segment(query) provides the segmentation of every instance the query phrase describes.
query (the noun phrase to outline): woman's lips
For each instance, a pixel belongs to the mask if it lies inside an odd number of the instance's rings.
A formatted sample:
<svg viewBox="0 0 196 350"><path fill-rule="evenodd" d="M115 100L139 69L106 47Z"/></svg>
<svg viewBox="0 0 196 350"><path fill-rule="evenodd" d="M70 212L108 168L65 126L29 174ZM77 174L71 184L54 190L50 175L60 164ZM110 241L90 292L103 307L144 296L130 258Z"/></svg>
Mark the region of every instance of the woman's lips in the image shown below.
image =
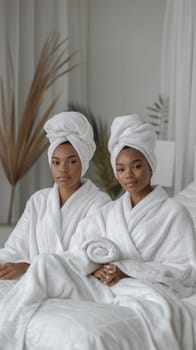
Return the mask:
<svg viewBox="0 0 196 350"><path fill-rule="evenodd" d="M134 187L136 184L135 180L134 182L128 182L124 185L127 187Z"/></svg>
<svg viewBox="0 0 196 350"><path fill-rule="evenodd" d="M68 176L59 176L58 179L60 181L66 181L70 179L70 177Z"/></svg>

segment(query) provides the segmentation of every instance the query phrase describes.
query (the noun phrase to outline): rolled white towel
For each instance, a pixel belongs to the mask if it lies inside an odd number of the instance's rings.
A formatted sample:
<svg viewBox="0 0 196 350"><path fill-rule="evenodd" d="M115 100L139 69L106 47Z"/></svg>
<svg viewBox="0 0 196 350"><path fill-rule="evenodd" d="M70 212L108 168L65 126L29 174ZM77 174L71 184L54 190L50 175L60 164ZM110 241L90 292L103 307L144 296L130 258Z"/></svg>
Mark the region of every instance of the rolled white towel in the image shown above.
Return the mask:
<svg viewBox="0 0 196 350"><path fill-rule="evenodd" d="M85 245L85 250L86 248L87 255L90 260L95 263L102 264L109 263L118 259L120 255L120 251L118 246L112 241L108 239L104 238L98 238L100 239L88 241Z"/></svg>

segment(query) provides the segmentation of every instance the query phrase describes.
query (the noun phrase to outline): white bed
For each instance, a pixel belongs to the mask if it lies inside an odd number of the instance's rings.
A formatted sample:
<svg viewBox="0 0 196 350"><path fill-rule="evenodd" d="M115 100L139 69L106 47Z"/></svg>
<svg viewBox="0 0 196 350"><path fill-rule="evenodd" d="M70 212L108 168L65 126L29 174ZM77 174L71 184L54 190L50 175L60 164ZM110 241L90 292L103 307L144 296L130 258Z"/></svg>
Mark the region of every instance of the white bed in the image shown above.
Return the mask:
<svg viewBox="0 0 196 350"><path fill-rule="evenodd" d="M152 347L149 340L149 334L147 337L145 324L140 318L136 309L129 309L124 307L86 302L66 300L49 299L45 301L37 312L30 321L26 334L25 345L25 350L86 350L140 350L165 349L167 344L167 333L163 333L163 339L160 339L160 347ZM189 350L195 350L196 338L196 324L194 330L195 338L191 347L185 349L184 347L177 347L174 349ZM196 315L196 297L191 299L190 312ZM174 350L173 346L166 348ZM156 334L156 327L154 331Z"/></svg>
<svg viewBox="0 0 196 350"><path fill-rule="evenodd" d="M162 330L162 319L166 318L164 313L164 309L159 305L159 321L155 318L153 327L148 328L148 313L143 313L139 300L133 303L133 308L127 308L114 305L108 305L84 301L61 300L57 299L49 299L45 301L34 315L28 325L26 333L24 350L109 350L165 350L166 348L170 350L196 350L196 296L184 300L183 308L186 308L186 315L188 311L188 317L183 318L183 315L179 315L179 321L178 330L181 334L175 347L172 339L172 344L168 343L167 336L167 332L170 338L171 326ZM174 326L173 333L174 340L176 338ZM151 306L151 316L153 313L153 307ZM195 319L194 323L190 318ZM188 325L186 324L188 318ZM169 323L173 321L168 320Z"/></svg>
<svg viewBox="0 0 196 350"><path fill-rule="evenodd" d="M130 345L132 341L132 334L131 323L136 327L137 322L132 311L123 307L87 302L65 300L49 299L43 303L39 310L30 321L26 334L26 345L25 350L41 349L46 350L50 349L53 350L89 350L93 349L106 350L130 350ZM139 328L136 335L142 349L142 340L139 336Z"/></svg>
<svg viewBox="0 0 196 350"><path fill-rule="evenodd" d="M139 299L133 303L133 308L127 308L114 305L107 305L84 301L78 301L54 299L49 299L45 301L34 315L28 325L25 338L25 345L24 350L120 350L166 350L196 350L196 295L191 297L184 299L181 311L187 313L189 325L187 327L187 315L184 320L182 315L177 315L179 318L179 326L180 338L176 337L176 346L167 342L167 334L171 330L166 328L158 332L158 338L155 336L157 331L161 326L161 317L165 317L164 311L159 306L160 318L160 323L154 320L155 325L154 334L148 327L148 315L142 312ZM196 183L192 183L175 198L187 207L191 214L196 228ZM191 338L187 348L185 338ZM167 305L168 308L172 309L172 305ZM168 322L173 323L170 319ZM176 331L174 326L174 333ZM156 344L160 341L159 345Z"/></svg>

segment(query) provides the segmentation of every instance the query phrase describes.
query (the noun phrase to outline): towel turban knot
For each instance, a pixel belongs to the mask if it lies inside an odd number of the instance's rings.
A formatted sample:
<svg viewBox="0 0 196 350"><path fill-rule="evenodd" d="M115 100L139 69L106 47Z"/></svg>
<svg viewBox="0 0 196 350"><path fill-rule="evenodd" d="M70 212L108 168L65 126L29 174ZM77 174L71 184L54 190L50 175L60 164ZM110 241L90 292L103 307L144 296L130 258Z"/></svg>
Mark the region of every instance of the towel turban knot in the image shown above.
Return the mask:
<svg viewBox="0 0 196 350"><path fill-rule="evenodd" d="M63 112L55 115L46 122L44 126L45 131L50 143L48 150L48 160L51 167L52 155L55 149L59 145L64 142L69 141L76 151L80 159L82 166L82 171L81 175L83 176L86 172L89 166L89 163L94 153L96 148L94 140L93 130L92 127L85 116L78 112L71 111L67 112Z"/></svg>
<svg viewBox="0 0 196 350"><path fill-rule="evenodd" d="M109 151L111 156L111 162L114 173L116 176L116 159L121 150L126 146L133 148L141 152L144 156L148 162L151 168L152 172L154 172L156 168L157 162L155 153L156 137L156 133L152 125L147 123L143 122L138 115L134 114L135 115L122 116L116 117L113 121L111 127L111 135L109 139L108 146Z"/></svg>

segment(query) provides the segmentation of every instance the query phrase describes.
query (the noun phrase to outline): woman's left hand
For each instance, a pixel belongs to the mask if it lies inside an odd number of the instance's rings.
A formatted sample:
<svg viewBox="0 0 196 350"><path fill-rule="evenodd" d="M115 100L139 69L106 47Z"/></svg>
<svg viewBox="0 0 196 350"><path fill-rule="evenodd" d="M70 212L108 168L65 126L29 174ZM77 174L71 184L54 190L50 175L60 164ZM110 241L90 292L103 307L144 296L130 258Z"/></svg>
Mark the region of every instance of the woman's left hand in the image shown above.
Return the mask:
<svg viewBox="0 0 196 350"><path fill-rule="evenodd" d="M103 283L109 286L113 286L114 285L120 280L123 278L129 277L115 265L113 264L105 264L102 268L94 272L96 273L92 274Z"/></svg>

